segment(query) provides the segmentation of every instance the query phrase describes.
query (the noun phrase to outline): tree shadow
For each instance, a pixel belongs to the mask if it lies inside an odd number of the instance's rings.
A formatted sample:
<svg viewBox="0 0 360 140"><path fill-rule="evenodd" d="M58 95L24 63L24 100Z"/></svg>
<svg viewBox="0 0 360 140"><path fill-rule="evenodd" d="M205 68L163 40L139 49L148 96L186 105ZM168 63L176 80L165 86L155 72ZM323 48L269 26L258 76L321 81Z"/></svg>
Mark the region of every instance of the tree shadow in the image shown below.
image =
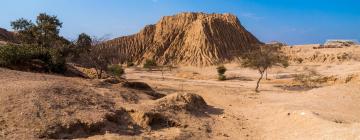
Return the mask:
<svg viewBox="0 0 360 140"><path fill-rule="evenodd" d="M224 113L224 109L213 107L215 106L211 106L209 105L207 110L208 114L217 115L225 114Z"/></svg>
<svg viewBox="0 0 360 140"><path fill-rule="evenodd" d="M298 85L289 86L287 85L276 85L273 87L281 88L279 89L290 91L307 91L317 88L321 88L319 87L309 87Z"/></svg>
<svg viewBox="0 0 360 140"><path fill-rule="evenodd" d="M190 114L195 116L198 117L210 117L210 115L219 115L224 114L224 110L225 109L217 108L213 106L208 105L206 108L200 110L190 111Z"/></svg>
<svg viewBox="0 0 360 140"><path fill-rule="evenodd" d="M246 81L255 81L249 77L240 76L236 76L234 77L228 77L227 80L233 80Z"/></svg>

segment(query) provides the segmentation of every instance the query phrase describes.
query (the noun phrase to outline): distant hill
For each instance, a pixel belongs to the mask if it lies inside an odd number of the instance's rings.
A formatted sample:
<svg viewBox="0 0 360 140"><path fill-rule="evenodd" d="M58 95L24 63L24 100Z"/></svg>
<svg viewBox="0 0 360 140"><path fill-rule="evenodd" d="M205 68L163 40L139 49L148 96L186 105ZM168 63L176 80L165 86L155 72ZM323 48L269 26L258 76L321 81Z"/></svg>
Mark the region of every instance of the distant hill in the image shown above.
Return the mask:
<svg viewBox="0 0 360 140"><path fill-rule="evenodd" d="M137 63L141 63L147 59L153 59L160 64L175 64L199 66L213 65L233 60L239 54L252 45L255 44L261 43L258 39L244 28L237 17L231 14L216 14L194 13L181 13L176 15L163 17L157 24L147 26L137 34L118 38L106 42L107 46L116 47L120 54L124 54L128 58Z"/></svg>
<svg viewBox="0 0 360 140"><path fill-rule="evenodd" d="M3 44L7 42L16 42L15 34L12 32L7 31L6 29L0 28L0 44L3 43Z"/></svg>

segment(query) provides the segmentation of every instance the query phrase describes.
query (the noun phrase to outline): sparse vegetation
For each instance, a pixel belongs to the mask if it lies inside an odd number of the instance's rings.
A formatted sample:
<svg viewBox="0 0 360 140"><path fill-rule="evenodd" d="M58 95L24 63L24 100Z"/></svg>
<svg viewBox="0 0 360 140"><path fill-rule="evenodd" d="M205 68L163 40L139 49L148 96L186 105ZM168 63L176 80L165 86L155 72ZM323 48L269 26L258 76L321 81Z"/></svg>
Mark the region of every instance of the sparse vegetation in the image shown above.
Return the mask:
<svg viewBox="0 0 360 140"><path fill-rule="evenodd" d="M224 75L227 70L225 66L222 65L217 67L218 76L218 80L222 81L226 80L226 76Z"/></svg>
<svg viewBox="0 0 360 140"><path fill-rule="evenodd" d="M115 63L114 59L117 55L115 52L108 48L106 48L102 46L93 46L88 50L90 51L85 52L80 55L81 61L80 63L84 66L95 68L97 74L97 78L101 79L103 76L103 72L107 71L107 70L109 66L110 65Z"/></svg>
<svg viewBox="0 0 360 140"><path fill-rule="evenodd" d="M223 81L227 80L226 76L224 75L218 75L218 79L219 81Z"/></svg>
<svg viewBox="0 0 360 140"><path fill-rule="evenodd" d="M103 77L104 72L108 72L110 67L111 68L116 71L109 71L111 72L115 72L116 75L121 74L121 70L119 70L123 68L119 65L119 67L112 65L114 64L118 64L122 62L124 57L122 57L114 47L108 47L103 44L104 40L106 39L98 38L92 38L90 43L78 43L81 44L87 44L87 45L91 44L91 46L83 46L82 48L86 48L85 49L81 49L81 47L78 47L78 51L80 51L79 57L80 58L76 59L76 62L85 67L91 68L95 68L96 73L98 79L104 78ZM82 41L81 36L84 36L84 38L87 38L85 33L85 35L80 35L78 41L76 42L82 42L81 39ZM87 39L85 40L89 41L91 40Z"/></svg>
<svg viewBox="0 0 360 140"><path fill-rule="evenodd" d="M36 23L33 23L29 20L22 18L15 21L11 22L11 25L15 31L17 31L16 35L19 40L20 44L14 45L10 45L4 46L0 48L0 66L5 67L17 69L35 70L38 71L47 72L64 73L66 70L66 59L67 55L71 52L70 46L70 42L65 39L59 35L59 31L63 24L58 20L56 16L52 16L42 13L37 16Z"/></svg>
<svg viewBox="0 0 360 140"><path fill-rule="evenodd" d="M127 64L127 67L132 67L136 65L131 61L129 61L125 64Z"/></svg>
<svg viewBox="0 0 360 140"><path fill-rule="evenodd" d="M59 51L61 50L50 48L52 49L41 47L37 47L26 45L8 45L0 47L0 66L3 67L13 68L22 67L27 67L27 69L32 70L38 70L46 72L49 72L62 73L66 70L65 65L65 60L63 54Z"/></svg>
<svg viewBox="0 0 360 140"><path fill-rule="evenodd" d="M263 78L265 71L274 66L279 66L286 67L289 65L287 56L281 51L281 46L275 45L261 45L253 48L255 49L249 50L249 52L243 55L242 60L242 66L250 68L257 69L260 75L259 79L258 79L255 91L258 92L260 91L258 90L260 82Z"/></svg>
<svg viewBox="0 0 360 140"><path fill-rule="evenodd" d="M146 68L150 70L154 67L158 66L157 65L156 61L152 59L147 59L144 64L143 67L144 68Z"/></svg>
<svg viewBox="0 0 360 140"><path fill-rule="evenodd" d="M297 57L296 62L300 64L303 63L304 59L302 58L298 58Z"/></svg>
<svg viewBox="0 0 360 140"><path fill-rule="evenodd" d="M325 83L329 82L330 81L334 81L334 77L330 76L324 76L320 74L314 70L309 70L308 72L301 74L297 74L294 78L295 83L302 87L307 88L316 88L321 86Z"/></svg>
<svg viewBox="0 0 360 140"><path fill-rule="evenodd" d="M111 75L116 77L119 78L125 73L124 69L119 65L112 65L108 67L108 71Z"/></svg>

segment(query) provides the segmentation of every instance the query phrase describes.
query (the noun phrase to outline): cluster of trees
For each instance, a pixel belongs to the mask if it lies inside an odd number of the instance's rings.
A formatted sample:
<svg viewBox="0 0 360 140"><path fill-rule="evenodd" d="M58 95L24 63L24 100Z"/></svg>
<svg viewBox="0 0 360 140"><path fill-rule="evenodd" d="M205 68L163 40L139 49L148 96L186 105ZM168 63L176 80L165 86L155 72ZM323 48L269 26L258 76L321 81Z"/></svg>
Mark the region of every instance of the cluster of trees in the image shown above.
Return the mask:
<svg viewBox="0 0 360 140"><path fill-rule="evenodd" d="M12 68L20 66L26 66L31 67L34 63L34 61L40 61L42 65L41 69L47 72L64 73L66 70L66 62L71 61L86 67L95 68L98 78L103 77L103 72L108 71L116 75L120 75L125 72L118 66L113 66L113 64L118 64L120 59L113 59L116 58L121 58L117 51L103 45L104 39L93 38L84 33L80 34L76 41L70 41L59 35L60 30L62 27L62 23L56 16L52 16L45 13L42 13L37 16L35 23L28 19L21 18L10 23L12 27L17 33L16 36L18 40L18 44L10 44L6 46L0 47L0 66L5 67Z"/></svg>
<svg viewBox="0 0 360 140"><path fill-rule="evenodd" d="M35 24L31 21L22 18L12 22L11 23L12 28L17 32L16 37L19 43L20 44L11 44L4 46L0 48L0 66L13 68L16 67L23 67L30 66L34 67L34 63L36 63L36 66L43 71L61 73L63 73L66 69L65 63L66 64L65 59L69 52L68 46L72 43L59 35L59 31L63 24L58 20L56 16L52 16L42 13L37 18Z"/></svg>

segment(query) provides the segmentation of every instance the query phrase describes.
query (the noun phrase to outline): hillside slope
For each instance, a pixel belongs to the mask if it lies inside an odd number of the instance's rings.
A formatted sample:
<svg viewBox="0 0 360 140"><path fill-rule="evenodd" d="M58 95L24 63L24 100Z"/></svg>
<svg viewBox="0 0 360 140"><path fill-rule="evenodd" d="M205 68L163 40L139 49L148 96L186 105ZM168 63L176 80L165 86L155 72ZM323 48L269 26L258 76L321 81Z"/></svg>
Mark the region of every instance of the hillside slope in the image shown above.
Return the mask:
<svg viewBox="0 0 360 140"><path fill-rule="evenodd" d="M5 29L1 28L0 29L0 43L4 43L3 44L6 42L15 42L16 40L13 32L10 32Z"/></svg>
<svg viewBox="0 0 360 140"><path fill-rule="evenodd" d="M194 13L182 13L177 15L164 17L156 24L147 26L137 34L129 36L114 39L107 42L107 46L116 47L120 54L126 55L130 59L135 62L140 63L147 59L153 59L162 64L175 64L201 66L222 63L233 59L245 49L253 44L261 43L260 41L244 28L236 16L229 14L216 14Z"/></svg>

